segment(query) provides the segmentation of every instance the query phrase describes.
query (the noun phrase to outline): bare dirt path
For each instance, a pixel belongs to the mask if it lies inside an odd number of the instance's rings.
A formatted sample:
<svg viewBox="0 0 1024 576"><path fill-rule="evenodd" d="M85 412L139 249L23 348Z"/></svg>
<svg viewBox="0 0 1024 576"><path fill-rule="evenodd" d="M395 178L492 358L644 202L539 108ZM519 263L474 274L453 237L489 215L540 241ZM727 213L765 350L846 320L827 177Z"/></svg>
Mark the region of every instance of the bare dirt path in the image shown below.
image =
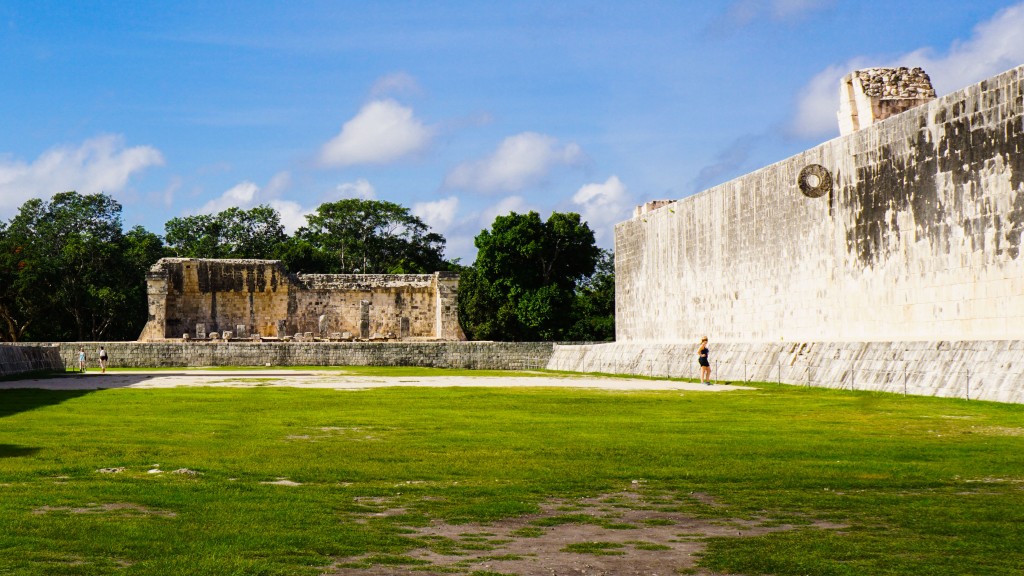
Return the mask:
<svg viewBox="0 0 1024 576"><path fill-rule="evenodd" d="M588 375L492 376L374 376L352 375L331 371L209 370L183 370L179 371L125 372L89 372L79 375L0 382L0 389L31 388L58 390L88 390L118 388L162 388L208 386L217 387L285 387L354 390L384 387L543 387L580 388L616 390L679 390L717 392L750 388L724 384L704 385L697 383L661 380L617 378Z"/></svg>

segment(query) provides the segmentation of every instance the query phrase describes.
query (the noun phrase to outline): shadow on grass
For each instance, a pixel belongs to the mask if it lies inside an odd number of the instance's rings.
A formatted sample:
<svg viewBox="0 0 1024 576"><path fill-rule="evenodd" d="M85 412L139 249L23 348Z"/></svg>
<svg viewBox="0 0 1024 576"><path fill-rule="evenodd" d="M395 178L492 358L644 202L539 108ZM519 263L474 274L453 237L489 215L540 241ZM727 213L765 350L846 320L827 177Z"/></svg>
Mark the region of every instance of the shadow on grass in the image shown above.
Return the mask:
<svg viewBox="0 0 1024 576"><path fill-rule="evenodd" d="M40 448L8 444L0 444L0 459L5 458L10 458L30 456L34 455L39 452Z"/></svg>
<svg viewBox="0 0 1024 576"><path fill-rule="evenodd" d="M90 393L95 390L53 390L22 388L0 390L0 418L6 417L43 407L59 404L65 401L80 397ZM0 457L12 455L4 451L12 449L11 445L0 445Z"/></svg>

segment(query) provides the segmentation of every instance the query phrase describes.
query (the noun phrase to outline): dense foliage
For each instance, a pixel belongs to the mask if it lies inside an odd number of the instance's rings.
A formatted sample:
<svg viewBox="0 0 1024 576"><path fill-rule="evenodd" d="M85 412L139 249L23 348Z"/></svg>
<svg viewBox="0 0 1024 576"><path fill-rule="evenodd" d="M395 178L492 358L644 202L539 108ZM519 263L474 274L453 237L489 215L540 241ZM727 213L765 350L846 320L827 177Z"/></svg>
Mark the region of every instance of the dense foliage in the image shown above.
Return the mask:
<svg viewBox="0 0 1024 576"><path fill-rule="evenodd" d="M288 270L312 273L429 273L442 270L460 271L460 318L470 338L501 340L611 340L614 335L614 278L612 254L596 247L592 230L574 213L554 213L544 222L537 213L501 215L475 239L479 257L470 267L444 260L445 238L404 207L388 201L348 199L322 204L291 237L285 232L278 211L265 204L246 210L234 206L216 214L176 217L166 222L164 238L138 227L123 231L120 204L108 195L63 192L48 200L30 199L8 223L0 222L0 341L91 340L131 340L137 338L147 319L145 272L160 257L281 259Z"/></svg>
<svg viewBox="0 0 1024 576"><path fill-rule="evenodd" d="M345 199L335 202L321 204L314 213L307 216L308 225L296 231L296 240L309 246L316 258L313 262L322 262L327 268L317 271L333 273L432 273L449 267L443 256L446 241L441 235L430 231L428 226L419 218L411 214L408 208L386 201Z"/></svg>
<svg viewBox="0 0 1024 576"><path fill-rule="evenodd" d="M588 311L602 315L610 311L613 317L614 289L609 293L610 257L595 246L593 231L574 213L554 213L544 222L536 211L525 214L514 213L496 218L491 229L483 231L474 239L478 252L474 267L464 271L460 279L460 321L470 338L524 341L609 339L612 335L606 320L586 318Z"/></svg>
<svg viewBox="0 0 1024 576"><path fill-rule="evenodd" d="M261 205L247 211L233 206L215 215L197 215L174 218L165 224L166 240L170 252L176 256L194 258L267 258L278 255L281 246L288 238L280 221L280 214L270 206Z"/></svg>
<svg viewBox="0 0 1024 576"><path fill-rule="evenodd" d="M126 234L122 231L121 206L109 196L98 194L83 196L72 191L55 195L49 202L38 199L29 200L0 232L0 317L3 340L95 340L136 336L146 322L146 303L145 270L163 254L162 240L141 228L134 228Z"/></svg>

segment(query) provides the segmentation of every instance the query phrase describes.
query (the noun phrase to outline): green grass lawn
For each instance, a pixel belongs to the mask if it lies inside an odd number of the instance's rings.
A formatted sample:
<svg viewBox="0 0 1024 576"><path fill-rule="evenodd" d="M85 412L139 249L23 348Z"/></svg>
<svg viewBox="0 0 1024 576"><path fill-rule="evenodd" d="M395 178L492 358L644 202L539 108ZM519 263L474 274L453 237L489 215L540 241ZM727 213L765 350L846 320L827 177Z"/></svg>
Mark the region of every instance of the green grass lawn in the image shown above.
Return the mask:
<svg viewBox="0 0 1024 576"><path fill-rule="evenodd" d="M1017 575L1024 572L1024 410L1021 406L769 385L754 390L727 392L608 392L572 389L400 388L348 391L275 388L114 389L95 391L0 390L0 574L318 574L351 558L359 566L409 564L408 551L440 543L426 541L410 528L440 521L450 524L490 522L531 514L552 498L581 498L634 490L687 514L721 523L741 520L798 527L747 538L706 537L700 573L852 575L856 574ZM582 541L564 548L582 554L617 554L629 545ZM523 537L542 538L556 520L521 529ZM660 543L640 542L640 549L661 550ZM384 499L392 514L377 514ZM842 528L819 529L826 522Z"/></svg>

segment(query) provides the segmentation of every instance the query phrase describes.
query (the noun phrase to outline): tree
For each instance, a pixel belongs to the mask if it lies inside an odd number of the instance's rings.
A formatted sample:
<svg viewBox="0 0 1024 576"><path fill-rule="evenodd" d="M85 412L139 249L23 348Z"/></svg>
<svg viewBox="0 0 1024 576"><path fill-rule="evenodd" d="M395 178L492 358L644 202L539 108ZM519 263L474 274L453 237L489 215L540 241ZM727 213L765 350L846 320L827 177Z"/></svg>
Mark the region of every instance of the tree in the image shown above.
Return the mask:
<svg viewBox="0 0 1024 576"><path fill-rule="evenodd" d="M80 195L74 191L55 194L49 202L34 198L24 203L0 236L0 317L3 321L3 340L134 339L145 320L145 271L153 261L144 261L162 252L159 238L136 229L128 238L122 232L120 203L104 194Z"/></svg>
<svg viewBox="0 0 1024 576"><path fill-rule="evenodd" d="M593 274L601 252L595 245L593 231L574 213L553 213L545 223L536 212L498 216L490 229L483 231L474 239L478 252L474 265L460 276L460 317L463 327L471 338L521 341L566 339L576 321L576 289Z"/></svg>
<svg viewBox="0 0 1024 576"><path fill-rule="evenodd" d="M166 240L171 252L179 257L200 258L255 258L260 259L275 258L288 238L280 221L280 214L273 208L267 205L260 205L248 210L232 207L213 215L198 215L173 218L165 224Z"/></svg>
<svg viewBox="0 0 1024 576"><path fill-rule="evenodd" d="M574 311L575 323L568 332L566 338L575 341L613 341L615 336L615 288L614 255L611 250L602 250L594 274L584 280L578 288L575 297Z"/></svg>
<svg viewBox="0 0 1024 576"><path fill-rule="evenodd" d="M311 263L324 261L313 253L320 250L329 255L328 268L315 271L335 273L429 273L449 268L443 257L445 239L441 235L429 231L429 227L420 219L410 213L409 209L391 202L374 200L346 199L335 202L321 204L314 214L306 215L308 225L297 231L296 238L308 244L308 248L300 243L290 247L299 254L306 250L306 259Z"/></svg>

